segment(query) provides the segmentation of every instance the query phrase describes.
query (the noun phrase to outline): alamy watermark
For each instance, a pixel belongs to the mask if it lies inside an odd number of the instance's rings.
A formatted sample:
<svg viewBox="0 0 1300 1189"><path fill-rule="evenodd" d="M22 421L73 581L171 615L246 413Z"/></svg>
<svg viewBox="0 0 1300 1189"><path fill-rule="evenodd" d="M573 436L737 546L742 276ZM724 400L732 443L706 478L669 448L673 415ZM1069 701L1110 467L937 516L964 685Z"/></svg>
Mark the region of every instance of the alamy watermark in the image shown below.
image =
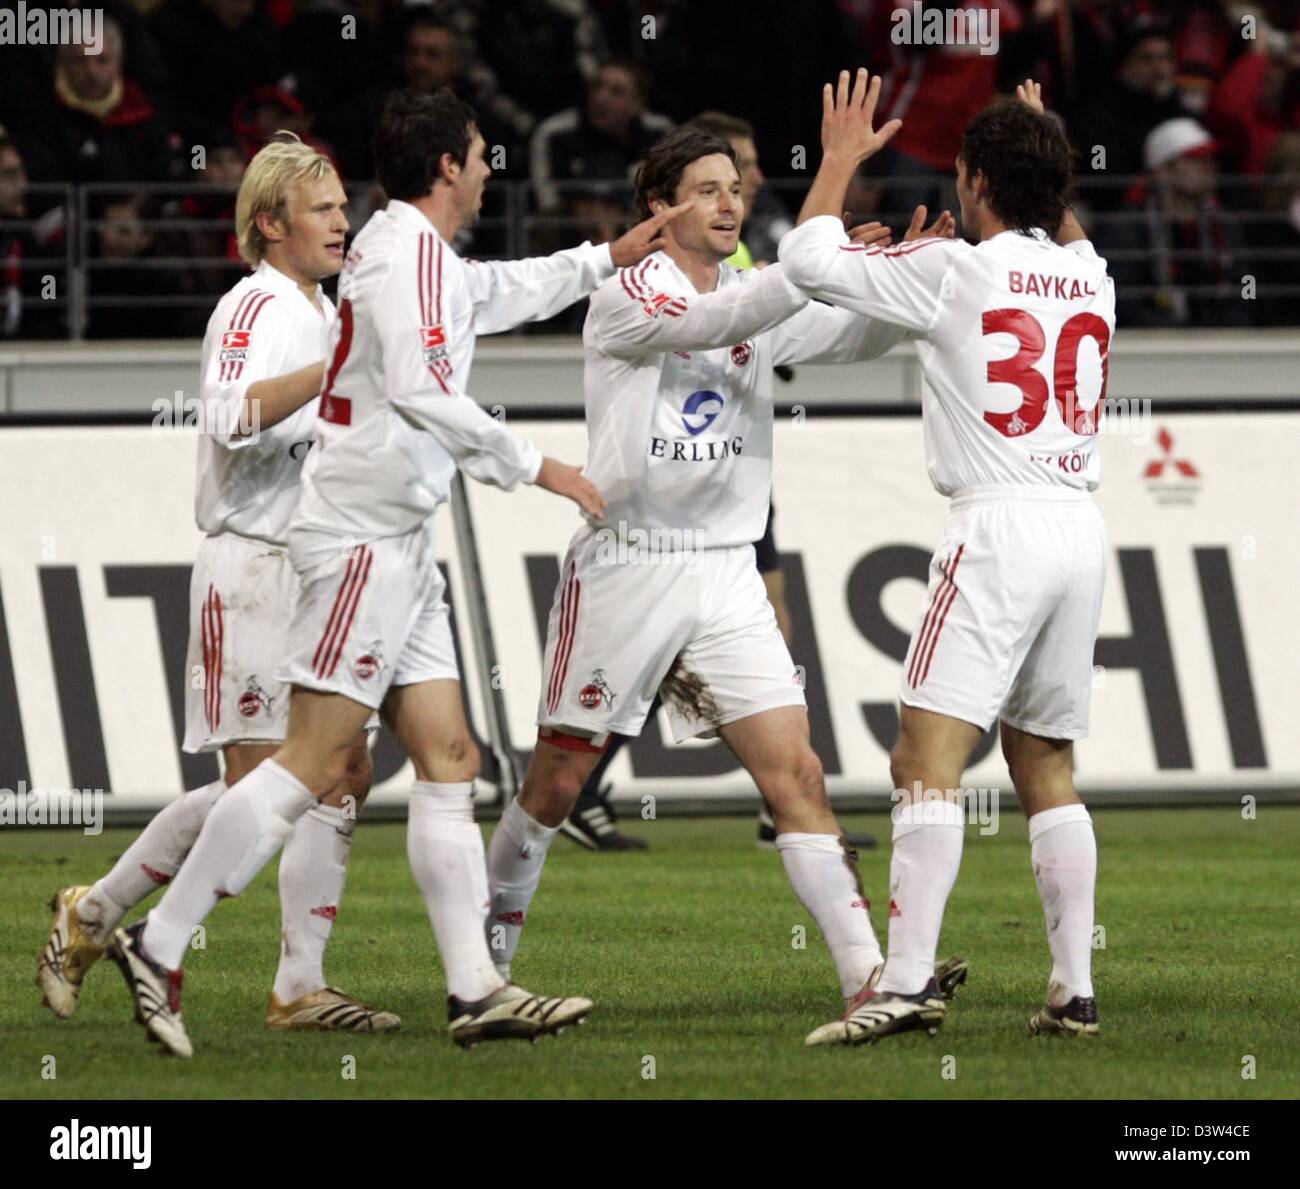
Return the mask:
<svg viewBox="0 0 1300 1189"><path fill-rule="evenodd" d="M81 45L84 55L99 55L104 50L104 10L99 8L51 9L40 7L29 8L25 0L20 0L16 7L0 9L0 45Z"/></svg>
<svg viewBox="0 0 1300 1189"><path fill-rule="evenodd" d="M979 826L980 835L992 835L998 832L1000 796L999 788L981 788L967 787L943 790L923 787L922 782L917 779L910 790L896 789L891 792L891 799L894 803L890 818L896 822L901 811L911 806L920 806L921 824L944 824L949 816L944 804L952 804L961 810L967 824Z"/></svg>
<svg viewBox="0 0 1300 1189"><path fill-rule="evenodd" d="M81 826L85 835L99 835L103 828L104 789L29 789L25 781L20 780L16 789L0 788L0 826Z"/></svg>
<svg viewBox="0 0 1300 1189"><path fill-rule="evenodd" d="M891 41L896 45L948 45L977 47L981 56L997 54L999 46L999 12L997 8L962 8L942 9L925 6L921 0L914 0L909 8L898 8L891 13Z"/></svg>
<svg viewBox="0 0 1300 1189"><path fill-rule="evenodd" d="M176 390L172 399L161 397L151 403L153 415L151 428L192 429L221 438L245 438L255 442L260 434L260 403L257 399L234 402L206 401L196 397L186 398L182 390Z"/></svg>
<svg viewBox="0 0 1300 1189"><path fill-rule="evenodd" d="M706 533L702 530L687 528L644 528L629 526L625 520L619 520L616 526L601 528L596 533L596 564L602 566L613 565L689 565L697 563L706 546L705 541Z"/></svg>

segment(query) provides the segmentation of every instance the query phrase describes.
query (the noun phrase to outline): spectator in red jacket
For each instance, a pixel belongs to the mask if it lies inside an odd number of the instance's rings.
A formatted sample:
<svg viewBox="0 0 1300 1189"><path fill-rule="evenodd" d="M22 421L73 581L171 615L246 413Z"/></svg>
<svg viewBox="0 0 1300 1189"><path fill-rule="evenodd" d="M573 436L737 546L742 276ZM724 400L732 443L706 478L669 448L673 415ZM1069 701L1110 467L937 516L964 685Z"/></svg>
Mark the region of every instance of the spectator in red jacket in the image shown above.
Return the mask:
<svg viewBox="0 0 1300 1189"><path fill-rule="evenodd" d="M940 185L953 176L963 130L972 118L996 97L998 72L997 48L1001 39L1018 32L1023 21L1018 6L1010 0L949 0L946 5L914 6L912 0L893 0L887 23L877 28L878 53L889 61L881 97L879 121L902 118L902 126L881 158L879 168L891 179L886 201L892 213L910 212L920 203L935 208L941 201ZM943 20L944 39L933 44L927 32L934 13ZM954 32L960 31L960 43L947 37L949 19Z"/></svg>
<svg viewBox="0 0 1300 1189"><path fill-rule="evenodd" d="M263 86L239 101L232 114L231 123L242 147L246 161L250 161L278 131L285 130L292 132L304 142L332 160L336 172L343 176L331 147L323 141L311 135L313 116L296 96L281 87Z"/></svg>
<svg viewBox="0 0 1300 1189"><path fill-rule="evenodd" d="M107 15L103 27L103 48L99 54L86 54L83 44L59 46L46 110L23 129L23 152L34 180L78 183L164 180L172 175L177 144L148 94L123 69L124 43L120 25Z"/></svg>
<svg viewBox="0 0 1300 1189"><path fill-rule="evenodd" d="M1215 90L1205 121L1229 149L1227 163L1230 171L1258 176L1264 173L1270 154L1284 132L1300 130L1300 31L1267 30L1262 42L1262 52L1245 55L1237 60Z"/></svg>

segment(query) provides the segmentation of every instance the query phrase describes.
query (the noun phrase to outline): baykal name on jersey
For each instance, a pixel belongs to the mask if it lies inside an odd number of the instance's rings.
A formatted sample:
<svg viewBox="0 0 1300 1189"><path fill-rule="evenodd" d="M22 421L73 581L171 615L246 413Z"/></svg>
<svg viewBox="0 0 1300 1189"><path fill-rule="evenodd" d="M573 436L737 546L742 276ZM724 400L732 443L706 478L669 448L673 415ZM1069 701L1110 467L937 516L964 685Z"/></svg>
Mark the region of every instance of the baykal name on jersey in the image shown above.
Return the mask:
<svg viewBox="0 0 1300 1189"><path fill-rule="evenodd" d="M1010 292L1066 300L1078 300L1096 295L1097 291L1093 286L1076 278L1008 269L1008 285Z"/></svg>
<svg viewBox="0 0 1300 1189"><path fill-rule="evenodd" d="M219 362L223 363L234 362L246 362L251 341L251 330L230 330L223 333L219 357Z"/></svg>
<svg viewBox="0 0 1300 1189"><path fill-rule="evenodd" d="M684 462L705 462L718 461L742 454L743 440L740 436L706 439L701 438L724 409L726 402L723 394L710 390L700 390L690 394L683 405L679 420L688 437L683 438L651 437L649 451L651 457Z"/></svg>

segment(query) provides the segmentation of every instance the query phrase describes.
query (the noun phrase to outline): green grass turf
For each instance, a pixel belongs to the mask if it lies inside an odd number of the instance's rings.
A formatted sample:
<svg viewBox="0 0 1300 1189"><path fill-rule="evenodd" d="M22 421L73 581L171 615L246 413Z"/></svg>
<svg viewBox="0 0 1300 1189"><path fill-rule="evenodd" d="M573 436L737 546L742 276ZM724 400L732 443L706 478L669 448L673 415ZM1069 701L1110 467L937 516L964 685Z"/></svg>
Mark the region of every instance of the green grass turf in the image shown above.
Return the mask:
<svg viewBox="0 0 1300 1189"><path fill-rule="evenodd" d="M207 949L188 960L185 1011L197 1055L189 1062L160 1057L132 1022L122 978L108 961L91 972L76 1016L58 1022L43 1007L31 981L49 921L44 903L58 886L94 880L121 853L132 832L4 831L0 836L0 867L5 873L0 939L7 989L0 1001L0 1098L158 1097L777 1097L932 1098L997 1097L1279 1098L1300 1096L1295 980L1300 908L1300 808L1262 808L1253 822L1231 809L1096 812L1101 861L1097 920L1107 931L1094 968L1104 1033L1095 1043L1029 1039L1024 1023L1041 998L1048 969L1042 917L1030 869L1024 820L1007 813L994 837L970 832L939 952L969 957L973 971L939 1037L901 1036L871 1048L805 1050L804 1035L840 1010L825 944L787 886L777 855L755 849L753 819L670 819L632 824L654 847L646 854L591 855L557 838L515 968L520 982L539 991L589 994L599 1005L586 1026L535 1045L504 1041L461 1052L447 1039L441 974L425 913L407 868L402 825L363 823L356 838L347 892L326 960L331 981L404 1019L401 1033L379 1037L267 1033L261 1022L276 962L279 914L273 864L242 897L220 905L208 920ZM876 925L885 926L888 845L862 855ZM887 817L845 819L888 839ZM46 1056L57 1059L55 1081L41 1078ZM807 928L806 949L791 946L798 925ZM1255 1057L1255 1079L1241 1076L1246 1056ZM342 1077L347 1056L355 1057L355 1079Z"/></svg>

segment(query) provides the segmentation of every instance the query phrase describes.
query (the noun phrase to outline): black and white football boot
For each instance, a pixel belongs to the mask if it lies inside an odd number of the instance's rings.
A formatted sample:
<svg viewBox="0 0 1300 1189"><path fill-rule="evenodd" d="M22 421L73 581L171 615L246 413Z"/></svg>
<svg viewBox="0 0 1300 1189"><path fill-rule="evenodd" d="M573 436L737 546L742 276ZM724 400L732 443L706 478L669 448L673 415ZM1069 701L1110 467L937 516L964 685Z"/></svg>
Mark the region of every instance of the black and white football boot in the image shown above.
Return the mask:
<svg viewBox="0 0 1300 1189"><path fill-rule="evenodd" d="M581 997L547 998L535 995L513 983L508 982L482 999L468 1003L452 995L448 998L449 1034L458 1045L469 1048L482 1041L504 1039L526 1039L535 1041L545 1035L559 1035L570 1024L581 1024L594 1005L591 1000Z"/></svg>
<svg viewBox="0 0 1300 1189"><path fill-rule="evenodd" d="M646 840L620 832L608 797L613 785L605 784L594 796L581 798L570 815L559 827L564 835L589 850L611 852L649 849Z"/></svg>
<svg viewBox="0 0 1300 1189"><path fill-rule="evenodd" d="M182 970L166 970L156 963L145 953L140 940L146 922L142 920L128 928L114 930L107 952L122 972L132 996L136 1022L144 1026L151 1040L156 1041L172 1054L186 1058L192 1056L192 1046L185 1029L181 1012Z"/></svg>
<svg viewBox="0 0 1300 1189"><path fill-rule="evenodd" d="M967 981L969 964L967 960L954 956L936 965L934 969L934 980L943 998L948 1001L954 1000L958 987ZM861 1001L865 993L875 989L884 970L883 961L872 972L864 986L855 996L846 999L846 1014L854 1009Z"/></svg>
<svg viewBox="0 0 1300 1189"><path fill-rule="evenodd" d="M969 964L967 960L954 956L936 965L934 972L934 979L944 999L950 1001L954 999L957 988L968 980Z"/></svg>
<svg viewBox="0 0 1300 1189"><path fill-rule="evenodd" d="M883 992L867 986L853 1000L841 1018L816 1029L804 1040L806 1046L874 1044L885 1036L921 1030L932 1036L936 1035L945 1020L946 1003L937 981L933 979L917 994Z"/></svg>
<svg viewBox="0 0 1300 1189"><path fill-rule="evenodd" d="M1062 1006L1045 1005L1029 1019L1028 1030L1030 1035L1046 1035L1072 1037L1099 1035L1099 1018L1095 998L1075 996Z"/></svg>

